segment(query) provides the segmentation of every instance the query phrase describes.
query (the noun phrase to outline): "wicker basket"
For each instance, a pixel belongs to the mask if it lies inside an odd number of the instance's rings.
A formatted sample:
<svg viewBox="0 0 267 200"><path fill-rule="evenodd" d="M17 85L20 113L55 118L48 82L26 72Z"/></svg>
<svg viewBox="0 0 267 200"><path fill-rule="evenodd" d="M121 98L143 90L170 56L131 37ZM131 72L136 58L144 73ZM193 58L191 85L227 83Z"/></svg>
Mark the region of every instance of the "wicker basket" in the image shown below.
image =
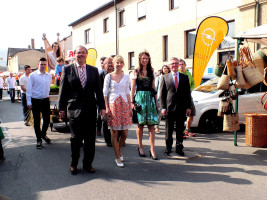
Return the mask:
<svg viewBox="0 0 267 200"><path fill-rule="evenodd" d="M246 145L256 147L267 147L267 114L257 114L245 113L246 119L246 120L245 141Z"/></svg>

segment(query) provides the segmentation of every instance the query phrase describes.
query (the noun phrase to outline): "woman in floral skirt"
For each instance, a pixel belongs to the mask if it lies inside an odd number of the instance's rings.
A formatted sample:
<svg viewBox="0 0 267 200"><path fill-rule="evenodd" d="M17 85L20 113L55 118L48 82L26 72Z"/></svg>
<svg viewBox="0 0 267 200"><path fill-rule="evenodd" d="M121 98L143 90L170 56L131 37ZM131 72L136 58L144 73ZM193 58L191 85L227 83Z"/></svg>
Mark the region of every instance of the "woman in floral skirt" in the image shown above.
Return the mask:
<svg viewBox="0 0 267 200"><path fill-rule="evenodd" d="M144 51L139 54L139 66L131 75L131 85L132 91L131 89L132 108L135 109L134 102L141 105L141 110L137 113L138 123L137 132L136 130L139 147L138 148L138 152L141 157L146 157L142 143L143 131L144 125L148 126L150 142L150 149L149 153L153 160L157 160L158 159L155 153L155 132L154 125L158 125L157 108L158 107L155 86L154 72L151 64L151 60L150 56L148 52ZM135 94L136 89L136 96Z"/></svg>
<svg viewBox="0 0 267 200"><path fill-rule="evenodd" d="M124 74L122 70L124 66L124 58L118 55L113 58L113 63L115 71L105 76L103 92L106 106L107 117L108 119L108 125L112 130L111 142L114 149L116 158L115 160L117 167L124 167L123 160L123 156L121 152L121 148L125 141L128 133L128 129L132 124L132 113L130 101L130 81L129 76ZM120 129L122 133L118 143L118 132Z"/></svg>

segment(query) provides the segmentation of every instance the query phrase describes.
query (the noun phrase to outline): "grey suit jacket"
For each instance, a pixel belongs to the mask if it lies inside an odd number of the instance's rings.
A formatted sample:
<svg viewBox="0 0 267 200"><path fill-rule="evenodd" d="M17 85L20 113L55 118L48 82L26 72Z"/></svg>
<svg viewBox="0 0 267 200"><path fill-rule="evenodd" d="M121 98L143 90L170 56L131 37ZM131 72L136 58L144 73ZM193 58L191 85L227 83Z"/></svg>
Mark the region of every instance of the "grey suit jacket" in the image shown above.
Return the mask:
<svg viewBox="0 0 267 200"><path fill-rule="evenodd" d="M62 72L60 89L59 96L59 110L67 110L68 118L78 118L81 112L88 112L88 114L94 115L96 112L96 105L98 105L100 109L105 109L105 105L99 76L98 69L89 65L86 65L86 72L87 76L85 88L82 88L80 80L77 69L76 64L71 64L67 66L64 66Z"/></svg>
<svg viewBox="0 0 267 200"><path fill-rule="evenodd" d="M185 114L186 113L186 109L191 108L191 94L189 81L188 76L183 74L179 73L179 82L177 90L176 90L173 79L172 74L173 73L169 73L163 76L162 77L160 87L160 91L161 95L160 97L161 109L167 109L167 113L172 112L177 112L181 114Z"/></svg>

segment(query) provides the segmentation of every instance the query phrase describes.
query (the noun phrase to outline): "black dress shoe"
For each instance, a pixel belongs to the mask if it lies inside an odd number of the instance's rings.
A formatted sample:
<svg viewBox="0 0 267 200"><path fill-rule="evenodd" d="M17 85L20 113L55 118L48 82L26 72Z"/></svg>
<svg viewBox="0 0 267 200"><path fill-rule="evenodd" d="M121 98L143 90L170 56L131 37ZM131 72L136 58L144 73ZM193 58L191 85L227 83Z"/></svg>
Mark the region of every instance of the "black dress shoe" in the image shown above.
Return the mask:
<svg viewBox="0 0 267 200"><path fill-rule="evenodd" d="M51 140L46 136L42 137L43 141L44 139L47 144L51 144Z"/></svg>
<svg viewBox="0 0 267 200"><path fill-rule="evenodd" d="M140 157L146 157L146 154L142 154L141 155L140 150L138 146L138 152Z"/></svg>
<svg viewBox="0 0 267 200"><path fill-rule="evenodd" d="M71 166L70 169L70 171L72 175L76 175L78 172L77 167L75 167Z"/></svg>
<svg viewBox="0 0 267 200"><path fill-rule="evenodd" d="M87 167L83 167L84 170L90 173L95 173L96 170L94 170L96 169L91 166Z"/></svg>
<svg viewBox="0 0 267 200"><path fill-rule="evenodd" d="M176 153L181 156L184 156L185 155L182 149L176 149Z"/></svg>
<svg viewBox="0 0 267 200"><path fill-rule="evenodd" d="M112 147L112 144L111 143L107 143L105 144L109 147Z"/></svg>
<svg viewBox="0 0 267 200"><path fill-rule="evenodd" d="M172 156L170 155L171 153L171 149L166 149L164 152L165 155L168 156Z"/></svg>

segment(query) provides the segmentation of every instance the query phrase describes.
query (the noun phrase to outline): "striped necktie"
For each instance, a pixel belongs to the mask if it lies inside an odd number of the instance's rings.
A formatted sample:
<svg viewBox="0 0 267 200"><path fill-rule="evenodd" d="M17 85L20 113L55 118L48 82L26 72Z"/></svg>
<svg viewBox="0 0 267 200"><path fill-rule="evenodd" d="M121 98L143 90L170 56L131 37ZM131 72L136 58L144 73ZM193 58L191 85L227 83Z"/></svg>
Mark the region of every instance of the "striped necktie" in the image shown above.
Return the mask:
<svg viewBox="0 0 267 200"><path fill-rule="evenodd" d="M80 80L80 81L83 88L85 87L85 80L86 82L85 77L84 67L83 66L79 66L80 71L79 69L80 73L79 72Z"/></svg>

